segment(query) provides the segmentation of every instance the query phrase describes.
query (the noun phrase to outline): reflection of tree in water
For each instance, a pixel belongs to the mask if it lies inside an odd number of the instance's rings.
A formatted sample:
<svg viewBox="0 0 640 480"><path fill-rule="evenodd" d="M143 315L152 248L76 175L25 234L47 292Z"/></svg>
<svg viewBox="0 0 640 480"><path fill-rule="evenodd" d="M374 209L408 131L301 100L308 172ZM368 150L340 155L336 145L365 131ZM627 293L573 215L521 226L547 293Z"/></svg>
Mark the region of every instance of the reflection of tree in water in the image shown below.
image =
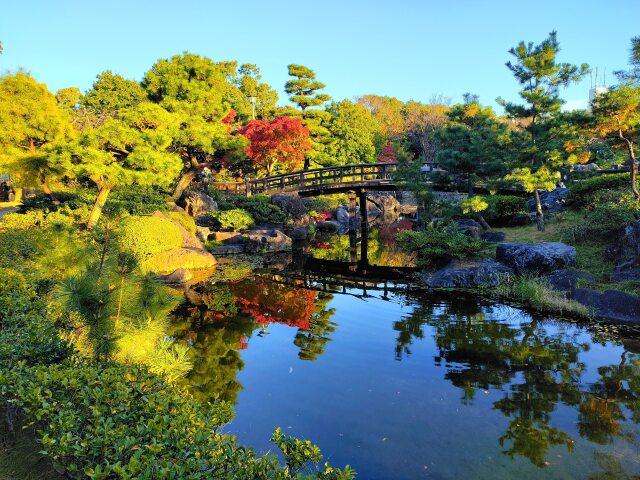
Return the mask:
<svg viewBox="0 0 640 480"><path fill-rule="evenodd" d="M637 423L640 419L640 360L637 355L623 354L619 364L599 368L599 381L589 386L580 383L585 366L579 359L580 353L589 350L589 344L579 342L579 329L560 323L554 325L532 318L519 324L508 324L488 321L478 303L458 301L448 305L425 305L393 326L398 332L395 357L400 360L403 356L411 353L410 347L414 339L424 338L424 325L431 328L439 354L435 359L437 365L445 364L447 369L444 377L463 390L462 403L473 403L476 389L505 389L504 397L494 403L494 408L512 420L499 440L501 446L506 446L505 453L510 456L522 455L538 466L545 466L545 454L551 446L565 445L570 451L574 442L568 434L550 425L552 415L560 403L575 408L579 412L578 428L581 436L597 443L610 443L614 437L623 435L621 421L630 418ZM631 412L629 418L624 412Z"/></svg>
<svg viewBox="0 0 640 480"><path fill-rule="evenodd" d="M244 366L239 350L247 348L247 343L256 329L264 329L269 323L279 323L299 328L293 343L300 349L299 358L306 360L314 360L322 353L336 325L329 320L336 310L326 308L333 296L329 294L278 284L258 277L248 280L226 284L205 284L187 295L192 302L177 313L186 322L175 326L176 336L190 343L195 350L194 367L187 379L196 397L208 401L220 399L235 403L239 392L243 387L236 379L238 373Z"/></svg>
<svg viewBox="0 0 640 480"><path fill-rule="evenodd" d="M194 348L195 354L194 367L187 379L192 388L191 390L196 398L205 401L212 401L218 399L236 403L238 393L243 387L236 379L238 372L245 367L239 351L246 339L259 327L248 315L238 315L229 319L220 320L215 323L193 330L189 326L177 333L179 337L188 341Z"/></svg>
<svg viewBox="0 0 640 480"><path fill-rule="evenodd" d="M335 312L335 308L327 309L328 303L333 299L333 295L319 292L315 301L315 310L310 319L310 328L306 330L300 328L295 336L294 343L300 350L297 356L302 360L316 360L324 351L326 345L330 340L330 334L334 332L337 325L330 320Z"/></svg>

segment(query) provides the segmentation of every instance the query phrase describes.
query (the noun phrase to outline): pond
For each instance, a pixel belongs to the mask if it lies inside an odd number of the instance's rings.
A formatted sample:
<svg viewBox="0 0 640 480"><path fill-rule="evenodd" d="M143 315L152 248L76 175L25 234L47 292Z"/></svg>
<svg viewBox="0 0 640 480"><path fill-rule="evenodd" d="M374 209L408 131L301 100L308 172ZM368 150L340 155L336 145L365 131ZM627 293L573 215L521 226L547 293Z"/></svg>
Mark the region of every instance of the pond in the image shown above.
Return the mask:
<svg viewBox="0 0 640 480"><path fill-rule="evenodd" d="M204 284L191 297L193 304L180 309L175 335L195 347L197 364L187 380L201 400L224 399L235 404L236 418L226 430L263 453L274 449L268 438L278 425L288 434L308 439L319 445L326 459L336 466L350 464L363 479L546 478L619 478L640 474L640 342L612 327L589 327L533 315L512 306L485 303L474 297L430 295L397 278L387 282L358 283L351 277L325 269L307 273L294 262L274 269L252 269L248 264L234 263L225 268L228 281Z"/></svg>

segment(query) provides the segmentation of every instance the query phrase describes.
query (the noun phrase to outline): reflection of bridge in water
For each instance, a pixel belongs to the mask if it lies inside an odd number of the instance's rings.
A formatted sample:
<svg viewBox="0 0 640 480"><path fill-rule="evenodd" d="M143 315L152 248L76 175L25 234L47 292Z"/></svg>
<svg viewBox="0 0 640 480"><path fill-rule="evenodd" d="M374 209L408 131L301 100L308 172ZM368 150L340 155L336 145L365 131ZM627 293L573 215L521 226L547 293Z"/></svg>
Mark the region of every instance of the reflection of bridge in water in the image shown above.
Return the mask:
<svg viewBox="0 0 640 480"><path fill-rule="evenodd" d="M348 262L329 260L323 260L307 257L299 267L289 267L279 272L269 271L256 272L258 276L268 279L273 282L289 286L331 293L337 293L355 296L361 298L370 297L372 292L382 292L382 298L388 298L389 293L405 291L408 283L412 281L417 270L415 267L400 267L369 265L366 261ZM354 293L353 290L359 290L363 293Z"/></svg>

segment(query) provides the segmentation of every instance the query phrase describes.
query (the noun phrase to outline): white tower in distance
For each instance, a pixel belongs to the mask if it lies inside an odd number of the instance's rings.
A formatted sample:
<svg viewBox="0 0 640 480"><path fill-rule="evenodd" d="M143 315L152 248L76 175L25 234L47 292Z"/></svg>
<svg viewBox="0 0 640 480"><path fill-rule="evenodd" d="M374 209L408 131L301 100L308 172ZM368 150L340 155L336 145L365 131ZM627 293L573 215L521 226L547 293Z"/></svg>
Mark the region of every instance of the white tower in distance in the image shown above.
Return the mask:
<svg viewBox="0 0 640 480"><path fill-rule="evenodd" d="M589 106L591 106L595 98L600 95L608 92L609 90L606 85L606 67L604 70L601 81L600 82L598 71L598 67L596 67L595 74L595 82L594 84L593 71L590 72L591 80L591 87L589 91Z"/></svg>

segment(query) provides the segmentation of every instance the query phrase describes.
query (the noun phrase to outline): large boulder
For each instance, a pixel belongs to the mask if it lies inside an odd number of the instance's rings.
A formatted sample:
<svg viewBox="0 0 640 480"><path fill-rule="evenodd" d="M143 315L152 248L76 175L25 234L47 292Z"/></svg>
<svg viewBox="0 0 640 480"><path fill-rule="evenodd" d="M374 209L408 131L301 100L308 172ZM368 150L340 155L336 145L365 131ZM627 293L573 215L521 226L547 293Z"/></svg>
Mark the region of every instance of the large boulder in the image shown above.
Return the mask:
<svg viewBox="0 0 640 480"><path fill-rule="evenodd" d="M398 216L401 211L401 205L394 195L382 192L384 193L372 194L367 195L367 213L370 219L377 218L389 223L394 221Z"/></svg>
<svg viewBox="0 0 640 480"><path fill-rule="evenodd" d="M155 254L145 262L148 270L157 273L169 273L179 269L197 270L210 268L216 265L216 261L212 254L203 249L185 248L179 247Z"/></svg>
<svg viewBox="0 0 640 480"><path fill-rule="evenodd" d="M432 274L425 274L422 278L425 283L431 288L459 288L466 289L482 287L494 287L507 278L513 272L512 269L502 264L490 259L486 259L480 262L470 262L454 261L442 269Z"/></svg>
<svg viewBox="0 0 640 480"><path fill-rule="evenodd" d="M295 227L287 231L287 236L288 236L293 240L301 241L306 239L308 235L308 228L305 226L298 226L300 227Z"/></svg>
<svg viewBox="0 0 640 480"><path fill-rule="evenodd" d="M480 236L481 240L485 242L492 243L499 243L504 241L507 235L503 232L487 231L489 232L483 232Z"/></svg>
<svg viewBox="0 0 640 480"><path fill-rule="evenodd" d="M570 266L574 266L576 262L576 251L574 247L558 242L545 242L536 244L520 243L503 243L498 245L496 249L496 259L508 266L514 269L515 272L519 274L530 272L540 274L566 268Z"/></svg>
<svg viewBox="0 0 640 480"><path fill-rule="evenodd" d="M167 275L159 276L160 280L167 284L174 285L184 284L189 282L193 278L193 274L191 271L184 268L179 268L172 273Z"/></svg>
<svg viewBox="0 0 640 480"><path fill-rule="evenodd" d="M295 225L307 225L310 219L307 208L303 200L296 194L279 194L271 196L271 203L278 206L282 209L286 216L292 219Z"/></svg>
<svg viewBox="0 0 640 480"><path fill-rule="evenodd" d="M567 194L569 193L569 189L563 187L561 188L557 188L551 191L540 192L540 200L543 208L543 212L552 213L557 213L563 211L566 207L565 203ZM529 211L534 212L536 208L535 200L533 197L529 199L527 204Z"/></svg>
<svg viewBox="0 0 640 480"><path fill-rule="evenodd" d="M525 226L533 224L533 217L529 214L515 214L508 220L507 225L510 227Z"/></svg>
<svg viewBox="0 0 640 480"><path fill-rule="evenodd" d="M157 211L152 214L152 216L158 218L162 218L174 224L178 229L182 237L182 248L188 248L204 250L204 245L198 238L195 234L185 228L183 224L174 217L165 214L159 211Z"/></svg>
<svg viewBox="0 0 640 480"><path fill-rule="evenodd" d="M339 206L335 211L335 218L339 225L341 229L349 229L350 221L349 214L347 208L343 207L344 206Z"/></svg>
<svg viewBox="0 0 640 480"><path fill-rule="evenodd" d="M616 290L608 290L603 293L591 289L583 288L577 288L573 295L573 299L591 309L595 316L599 319L619 323L636 325L640 325L640 297L635 296Z"/></svg>
<svg viewBox="0 0 640 480"><path fill-rule="evenodd" d="M578 281L581 280L591 283L595 283L595 278L591 273L576 270L562 269L553 271L545 275L545 280L555 289L559 291L567 292L571 297L577 286Z"/></svg>
<svg viewBox="0 0 640 480"><path fill-rule="evenodd" d="M614 249L616 264L615 268L611 275L611 281L616 282L628 280L640 280L640 221L637 221L626 227L623 235Z"/></svg>
<svg viewBox="0 0 640 480"><path fill-rule="evenodd" d="M182 206L189 215L197 219L202 219L209 211L218 211L218 206L216 201L204 192L197 190L192 190L181 199L180 206Z"/></svg>
<svg viewBox="0 0 640 480"><path fill-rule="evenodd" d="M597 164L593 163L589 163L585 164L578 164L574 166L573 166L572 170L576 172L583 172L596 171L600 170L600 168Z"/></svg>
<svg viewBox="0 0 640 480"><path fill-rule="evenodd" d="M196 237L202 242L206 242L209 238L210 233L211 235L211 231L209 227L197 226L196 229Z"/></svg>
<svg viewBox="0 0 640 480"><path fill-rule="evenodd" d="M276 229L258 229L245 232L246 241L244 245L246 253L251 253L278 252L291 251L292 247L292 240L282 232Z"/></svg>
<svg viewBox="0 0 640 480"><path fill-rule="evenodd" d="M456 225L458 229L464 233L465 235L476 239L480 239L483 230L481 225L477 221L467 218L456 220Z"/></svg>

